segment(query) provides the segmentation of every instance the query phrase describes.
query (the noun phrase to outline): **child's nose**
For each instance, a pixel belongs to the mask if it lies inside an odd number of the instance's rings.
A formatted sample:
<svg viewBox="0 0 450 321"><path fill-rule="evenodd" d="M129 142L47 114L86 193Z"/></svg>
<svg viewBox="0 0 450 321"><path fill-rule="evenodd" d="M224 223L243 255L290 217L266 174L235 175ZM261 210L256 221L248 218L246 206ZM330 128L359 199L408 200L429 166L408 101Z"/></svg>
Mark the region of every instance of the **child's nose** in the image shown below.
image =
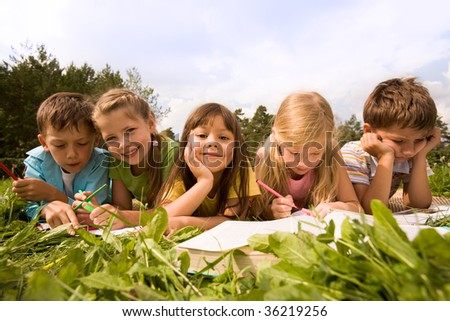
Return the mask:
<svg viewBox="0 0 450 321"><path fill-rule="evenodd" d="M77 156L77 152L75 148L73 147L69 147L69 148L66 155L67 158L73 158Z"/></svg>
<svg viewBox="0 0 450 321"><path fill-rule="evenodd" d="M415 148L413 144L409 144L409 145L403 147L402 150L402 154L407 157L409 157L413 156L415 152Z"/></svg>
<svg viewBox="0 0 450 321"><path fill-rule="evenodd" d="M213 147L217 148L218 147L218 143L214 141L212 141L207 143L204 145L208 148Z"/></svg>

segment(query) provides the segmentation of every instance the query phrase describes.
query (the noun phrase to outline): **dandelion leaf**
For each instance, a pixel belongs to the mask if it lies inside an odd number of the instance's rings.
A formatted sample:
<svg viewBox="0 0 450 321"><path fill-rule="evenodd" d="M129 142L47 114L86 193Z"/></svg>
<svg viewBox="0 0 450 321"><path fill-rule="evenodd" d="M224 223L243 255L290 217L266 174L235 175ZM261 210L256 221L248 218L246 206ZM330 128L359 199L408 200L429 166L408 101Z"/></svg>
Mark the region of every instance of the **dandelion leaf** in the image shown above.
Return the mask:
<svg viewBox="0 0 450 321"><path fill-rule="evenodd" d="M408 239L404 231L401 230L393 216L391 211L379 200L372 200L371 207L374 218L374 236L373 240L380 250L394 258L404 263L411 268L419 268L423 262L417 254Z"/></svg>

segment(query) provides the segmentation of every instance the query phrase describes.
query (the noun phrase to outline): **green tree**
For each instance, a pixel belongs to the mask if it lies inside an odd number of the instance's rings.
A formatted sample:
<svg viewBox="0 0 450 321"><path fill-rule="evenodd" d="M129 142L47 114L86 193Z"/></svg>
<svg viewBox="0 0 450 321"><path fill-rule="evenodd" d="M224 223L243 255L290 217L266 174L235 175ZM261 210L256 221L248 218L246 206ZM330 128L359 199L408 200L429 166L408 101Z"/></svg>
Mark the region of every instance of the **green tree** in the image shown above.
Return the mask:
<svg viewBox="0 0 450 321"><path fill-rule="evenodd" d="M167 116L171 109L168 107L165 108L158 104L158 99L159 95L154 93L154 89L147 86L143 86L141 76L137 69L134 67L126 71L128 77L125 81L125 87L147 100L152 108L158 123L160 121Z"/></svg>
<svg viewBox="0 0 450 321"><path fill-rule="evenodd" d="M88 95L95 94L96 80L96 73L94 69L85 63L85 64L80 67L76 66L72 63L65 69L59 83L59 91L76 92L82 93Z"/></svg>
<svg viewBox="0 0 450 321"><path fill-rule="evenodd" d="M57 59L48 54L43 44L35 47L23 44L22 52L14 50L14 54L10 58L10 62L3 61L0 65L0 114L0 158L9 157L23 159L26 151L38 145L37 137L36 114L39 105L47 98L56 92L62 91L79 92L89 96L96 101L100 95L112 88L126 86L136 93L145 97L154 108L156 116L160 119L166 116L170 112L170 108L164 109L156 103L158 96L153 93L153 89L142 84L141 77L135 67L127 72L128 79L124 82L119 72L113 70L108 64L98 73L86 63L79 67L72 63L66 68L61 68Z"/></svg>
<svg viewBox="0 0 450 321"><path fill-rule="evenodd" d="M120 87L118 88L124 87L124 82L122 78L119 71L113 71L111 67L107 64L101 71L96 74L95 79L95 85L93 91L93 97L95 101L104 93L110 89Z"/></svg>
<svg viewBox="0 0 450 321"><path fill-rule="evenodd" d="M273 119L273 115L267 113L267 109L264 105L260 105L255 112L253 116L246 126L244 134L246 141L249 154L252 158L256 153L257 149L261 146L266 138L270 135Z"/></svg>
<svg viewBox="0 0 450 321"><path fill-rule="evenodd" d="M37 110L42 101L58 90L58 83L62 75L62 71L57 60L47 53L46 48L42 45L36 48L34 52L32 47L24 48L26 53L21 53L11 57L12 64L4 61L1 69L0 80L2 96L0 119L2 124L0 135L0 157L25 157L24 152L38 144L37 138L36 115Z"/></svg>
<svg viewBox="0 0 450 321"><path fill-rule="evenodd" d="M437 118L436 125L438 127L441 129L441 135L442 145L445 146L449 145L450 141L450 135L449 131L448 124L444 122L442 116L438 116Z"/></svg>
<svg viewBox="0 0 450 321"><path fill-rule="evenodd" d="M350 118L350 119L346 121L342 124L337 127L336 133L336 137L340 145L342 146L346 143L350 141L358 140L360 139L362 135L362 131L361 122L357 120L356 116L354 113Z"/></svg>
<svg viewBox="0 0 450 321"><path fill-rule="evenodd" d="M237 118L240 124L241 129L244 136L244 139L246 139L247 130L249 121L250 121L244 114L242 110L242 108L239 108L234 111L234 114Z"/></svg>
<svg viewBox="0 0 450 321"><path fill-rule="evenodd" d="M448 128L448 124L443 121L442 116L438 116L436 124L441 130L441 143L427 155L427 160L431 165L438 164L447 166L448 163L450 163L450 136Z"/></svg>

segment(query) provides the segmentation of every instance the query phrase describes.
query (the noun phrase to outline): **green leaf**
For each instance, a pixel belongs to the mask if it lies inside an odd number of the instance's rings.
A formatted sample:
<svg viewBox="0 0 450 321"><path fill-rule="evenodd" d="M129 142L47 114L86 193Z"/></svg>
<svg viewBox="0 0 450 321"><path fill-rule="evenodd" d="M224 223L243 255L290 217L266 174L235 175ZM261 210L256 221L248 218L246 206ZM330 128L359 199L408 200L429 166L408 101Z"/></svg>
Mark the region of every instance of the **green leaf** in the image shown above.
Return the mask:
<svg viewBox="0 0 450 321"><path fill-rule="evenodd" d="M180 269L183 274L187 274L190 266L190 257L188 253L187 252L182 252L178 257L179 262L180 260Z"/></svg>
<svg viewBox="0 0 450 321"><path fill-rule="evenodd" d="M101 240L94 235L90 233L84 229L82 228L80 228L75 230L76 234L86 242L90 245L94 245L101 246L102 242Z"/></svg>
<svg viewBox="0 0 450 321"><path fill-rule="evenodd" d="M423 263L422 261L409 241L404 231L401 230L393 216L391 211L379 200L372 200L371 207L374 218L374 235L373 242L377 245L380 250L402 262L411 268L415 269L419 269Z"/></svg>
<svg viewBox="0 0 450 321"><path fill-rule="evenodd" d="M317 288L305 286L301 284L291 285L279 287L271 290L267 292L264 296L264 300L273 301L318 301L327 299L316 289ZM298 311L294 311L295 314Z"/></svg>
<svg viewBox="0 0 450 321"><path fill-rule="evenodd" d="M109 244L118 252L122 252L122 244L118 237L107 230L106 230L102 233L101 237L105 242Z"/></svg>
<svg viewBox="0 0 450 321"><path fill-rule="evenodd" d="M247 240L250 247L254 249L255 250L265 253L271 253L273 252L269 243L269 235L267 234L254 234Z"/></svg>
<svg viewBox="0 0 450 321"><path fill-rule="evenodd" d="M79 278L80 271L75 263L71 262L65 262L65 263L60 270L57 275L58 278L63 282L68 285L70 285L75 281L78 276Z"/></svg>
<svg viewBox="0 0 450 321"><path fill-rule="evenodd" d="M51 276L46 272L42 270L38 270L31 273L28 281L28 285L24 295L22 299L32 301L49 301L66 300L67 296L65 295L64 290L61 285L57 282L55 278Z"/></svg>
<svg viewBox="0 0 450 321"><path fill-rule="evenodd" d="M91 288L104 290L123 291L129 291L132 287L122 278L118 276L110 274L106 272L96 272L84 277L80 278L80 281L85 285Z"/></svg>
<svg viewBox="0 0 450 321"><path fill-rule="evenodd" d="M146 229L142 232L146 235L144 236L152 238L157 244L161 239L167 229L168 225L168 216L166 210L163 208L157 208L149 215L142 215L147 218L143 219L143 222L145 222Z"/></svg>
<svg viewBox="0 0 450 321"><path fill-rule="evenodd" d="M450 240L443 238L435 229L430 228L421 230L413 242L414 247L418 249L426 259L431 261L435 266L450 267Z"/></svg>
<svg viewBox="0 0 450 321"><path fill-rule="evenodd" d="M294 265L305 266L311 265L310 264L311 259L304 255L308 252L307 251L306 247L300 242L297 236L291 233L285 232L276 232L268 236L270 246L275 254L279 258L287 261Z"/></svg>

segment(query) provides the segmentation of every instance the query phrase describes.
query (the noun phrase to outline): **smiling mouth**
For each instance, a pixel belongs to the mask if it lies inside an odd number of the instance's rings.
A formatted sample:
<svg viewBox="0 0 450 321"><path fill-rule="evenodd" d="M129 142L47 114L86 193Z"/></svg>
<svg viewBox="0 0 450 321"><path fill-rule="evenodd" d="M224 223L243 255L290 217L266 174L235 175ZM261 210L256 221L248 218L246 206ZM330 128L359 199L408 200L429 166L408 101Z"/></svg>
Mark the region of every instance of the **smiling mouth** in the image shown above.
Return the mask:
<svg viewBox="0 0 450 321"><path fill-rule="evenodd" d="M122 156L125 157L129 157L133 156L137 153L138 149L137 147L136 149L134 149L125 153L122 153Z"/></svg>

